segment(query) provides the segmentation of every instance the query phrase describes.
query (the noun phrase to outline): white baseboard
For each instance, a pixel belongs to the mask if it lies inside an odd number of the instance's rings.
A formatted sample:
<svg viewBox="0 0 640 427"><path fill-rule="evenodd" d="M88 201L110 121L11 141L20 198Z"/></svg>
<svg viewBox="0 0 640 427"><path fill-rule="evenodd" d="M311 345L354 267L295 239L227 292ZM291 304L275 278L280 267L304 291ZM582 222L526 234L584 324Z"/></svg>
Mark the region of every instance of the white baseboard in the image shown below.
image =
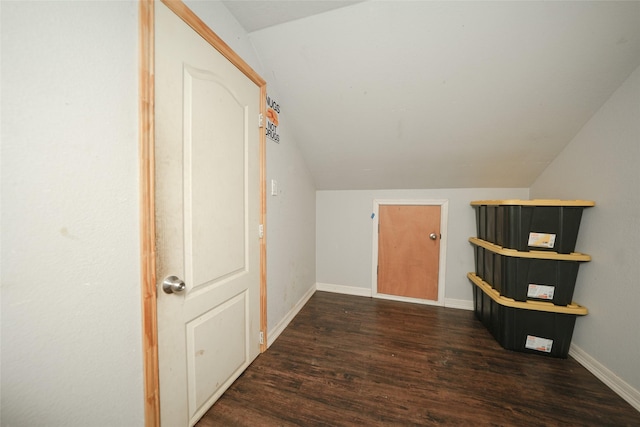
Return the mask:
<svg viewBox="0 0 640 427"><path fill-rule="evenodd" d="M270 347L276 340L302 308L308 301L312 297L316 290L316 286L314 284L303 296L287 314L272 330L267 332L267 347Z"/></svg>
<svg viewBox="0 0 640 427"><path fill-rule="evenodd" d="M316 289L319 291L323 291L344 294L359 296L372 297L373 295L371 289L365 288L323 283L316 283ZM451 308L469 310L474 311L474 304L472 300L444 299L444 307ZM400 297L386 296L376 295L382 298L410 302L417 302L413 299L404 299ZM433 305L439 305L436 301Z"/></svg>
<svg viewBox="0 0 640 427"><path fill-rule="evenodd" d="M473 301L467 300L449 299L445 298L444 305L447 308L461 309L474 311L473 310L475 309Z"/></svg>
<svg viewBox="0 0 640 427"><path fill-rule="evenodd" d="M569 354L572 357L621 397L637 410L640 411L640 392L627 383L579 347L571 343Z"/></svg>
<svg viewBox="0 0 640 427"><path fill-rule="evenodd" d="M411 303L412 304L418 304L436 306L444 306L438 301L430 300L415 298L399 296L387 294L378 293L373 295L374 298L384 299L394 301Z"/></svg>
<svg viewBox="0 0 640 427"><path fill-rule="evenodd" d="M367 288L347 286L341 285L322 283L316 283L316 289L319 291L323 291L344 294L359 296L371 297L372 295L371 289Z"/></svg>

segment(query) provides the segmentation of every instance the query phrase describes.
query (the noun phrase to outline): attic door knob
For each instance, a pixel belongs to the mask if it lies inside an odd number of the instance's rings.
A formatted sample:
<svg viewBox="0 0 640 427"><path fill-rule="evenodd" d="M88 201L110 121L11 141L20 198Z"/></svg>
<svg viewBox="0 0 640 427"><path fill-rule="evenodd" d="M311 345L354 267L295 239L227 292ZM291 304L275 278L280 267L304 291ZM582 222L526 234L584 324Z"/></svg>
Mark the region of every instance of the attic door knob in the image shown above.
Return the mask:
<svg viewBox="0 0 640 427"><path fill-rule="evenodd" d="M437 239L437 235L435 233L431 233L429 236L429 237L431 240L435 240Z"/></svg>
<svg viewBox="0 0 640 427"><path fill-rule="evenodd" d="M169 276L164 279L162 284L163 290L165 293L169 294L182 292L185 288L185 284L182 280L175 276Z"/></svg>

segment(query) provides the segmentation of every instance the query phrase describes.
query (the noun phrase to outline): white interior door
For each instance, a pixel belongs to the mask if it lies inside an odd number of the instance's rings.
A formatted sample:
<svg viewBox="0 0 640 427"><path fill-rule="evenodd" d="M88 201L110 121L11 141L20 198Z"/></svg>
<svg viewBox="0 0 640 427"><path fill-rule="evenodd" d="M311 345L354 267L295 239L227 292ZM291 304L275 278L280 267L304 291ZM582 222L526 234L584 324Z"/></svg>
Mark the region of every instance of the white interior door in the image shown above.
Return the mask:
<svg viewBox="0 0 640 427"><path fill-rule="evenodd" d="M260 217L259 166L259 124L260 88L248 78L163 4L158 2L155 8L155 127L157 274L159 283L157 304L161 423L165 426L192 426L244 370L259 353L260 312L260 262L258 229ZM169 294L162 291L162 281L168 276L176 276L185 282L184 290Z"/></svg>

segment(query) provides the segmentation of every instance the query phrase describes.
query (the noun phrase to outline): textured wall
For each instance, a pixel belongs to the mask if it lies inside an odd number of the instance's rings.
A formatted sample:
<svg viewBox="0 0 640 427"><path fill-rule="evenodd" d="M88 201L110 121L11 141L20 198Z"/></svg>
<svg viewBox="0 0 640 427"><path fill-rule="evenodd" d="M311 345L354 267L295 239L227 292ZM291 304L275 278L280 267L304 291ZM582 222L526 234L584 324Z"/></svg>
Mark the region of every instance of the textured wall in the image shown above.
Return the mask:
<svg viewBox="0 0 640 427"><path fill-rule="evenodd" d="M139 265L137 102L137 4L133 2L2 2L2 420L2 426L134 426L143 424L143 402Z"/></svg>

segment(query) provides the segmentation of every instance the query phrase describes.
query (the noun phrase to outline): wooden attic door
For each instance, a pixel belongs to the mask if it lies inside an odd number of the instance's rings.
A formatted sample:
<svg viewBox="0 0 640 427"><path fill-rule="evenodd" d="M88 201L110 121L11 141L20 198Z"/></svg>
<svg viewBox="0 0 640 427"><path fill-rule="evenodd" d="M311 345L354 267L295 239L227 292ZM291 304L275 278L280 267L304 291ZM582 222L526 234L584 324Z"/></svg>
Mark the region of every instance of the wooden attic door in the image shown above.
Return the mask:
<svg viewBox="0 0 640 427"><path fill-rule="evenodd" d="M438 284L439 279L441 207L437 205L379 205L379 214L377 288L377 292L381 294L425 300L437 301L439 293Z"/></svg>

